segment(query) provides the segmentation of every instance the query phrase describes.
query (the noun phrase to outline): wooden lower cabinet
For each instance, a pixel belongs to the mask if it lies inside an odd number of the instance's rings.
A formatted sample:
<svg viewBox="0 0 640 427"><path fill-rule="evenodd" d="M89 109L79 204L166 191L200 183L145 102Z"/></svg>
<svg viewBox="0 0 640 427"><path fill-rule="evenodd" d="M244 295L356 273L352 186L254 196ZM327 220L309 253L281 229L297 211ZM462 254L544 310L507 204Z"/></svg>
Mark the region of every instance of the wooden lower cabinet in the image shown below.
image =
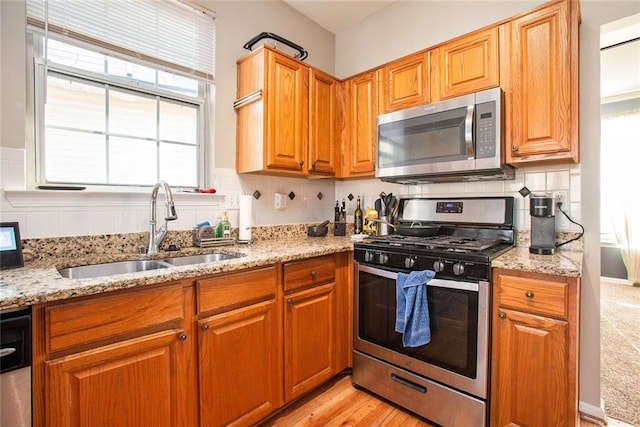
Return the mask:
<svg viewBox="0 0 640 427"><path fill-rule="evenodd" d="M240 271L196 278L38 305L33 307L33 426L87 427L104 426L142 427L245 426L255 425L288 402L320 385L350 365L351 291L353 272L352 252L346 252Z"/></svg>
<svg viewBox="0 0 640 427"><path fill-rule="evenodd" d="M491 425L495 427L510 426L576 426L578 421L577 383L578 367L578 326L579 278L496 269L493 275L494 281L493 285L494 291L491 414Z"/></svg>
<svg viewBox="0 0 640 427"><path fill-rule="evenodd" d="M285 371L285 400L289 401L314 388L332 377L335 373L334 349L335 333L335 311L334 292L335 284L331 283L291 294L285 296L284 337L285 357L284 361Z"/></svg>
<svg viewBox="0 0 640 427"><path fill-rule="evenodd" d="M106 426L140 427L147 426L194 426L197 422L197 386L196 371L194 363L195 341L191 335L193 314L193 289L190 283L179 282L166 285L126 291L35 306L33 310L34 339L32 373L33 377L33 426L87 427Z"/></svg>
<svg viewBox="0 0 640 427"><path fill-rule="evenodd" d="M192 417L185 411L185 376L175 374L183 371L186 364L184 348L186 344L181 340L179 331L165 331L46 362L45 375L47 385L46 402L47 414L46 425L63 427L80 426L167 426L190 426Z"/></svg>
<svg viewBox="0 0 640 427"><path fill-rule="evenodd" d="M203 319L199 321L199 351L200 409L201 425L206 426L229 426L252 425L272 412L281 405L280 354L278 343L277 307L274 299Z"/></svg>

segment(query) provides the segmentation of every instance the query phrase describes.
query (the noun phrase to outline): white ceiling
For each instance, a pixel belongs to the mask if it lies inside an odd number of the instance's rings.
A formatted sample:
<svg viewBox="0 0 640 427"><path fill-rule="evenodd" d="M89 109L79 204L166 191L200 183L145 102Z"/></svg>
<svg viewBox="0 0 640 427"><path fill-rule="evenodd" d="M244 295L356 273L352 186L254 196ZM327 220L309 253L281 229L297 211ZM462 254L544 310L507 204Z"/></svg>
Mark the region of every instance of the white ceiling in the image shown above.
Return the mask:
<svg viewBox="0 0 640 427"><path fill-rule="evenodd" d="M289 5L334 34L340 31L353 26L367 17L399 0L283 0Z"/></svg>

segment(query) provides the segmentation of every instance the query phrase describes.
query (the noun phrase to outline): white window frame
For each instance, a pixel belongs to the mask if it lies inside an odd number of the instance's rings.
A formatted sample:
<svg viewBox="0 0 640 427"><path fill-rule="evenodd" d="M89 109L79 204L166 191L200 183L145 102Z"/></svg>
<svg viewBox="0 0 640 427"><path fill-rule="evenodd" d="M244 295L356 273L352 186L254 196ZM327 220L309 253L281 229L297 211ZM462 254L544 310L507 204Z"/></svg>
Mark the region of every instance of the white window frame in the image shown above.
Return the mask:
<svg viewBox="0 0 640 427"><path fill-rule="evenodd" d="M83 80L111 86L154 96L159 96L169 101L198 105L197 153L198 179L197 187L202 188L206 186L206 178L208 147L213 146L213 135L211 122L214 116L211 110L208 115L206 105L212 105L214 101L210 97L214 90L205 87L214 84L199 79L198 92L198 98L191 97L167 90L141 85L122 79L49 62L46 68L42 53L43 47L40 41L41 35L34 31L29 31L27 35L28 56L32 59L28 78L30 93L28 106L30 121L33 125L33 154L29 157L33 159L33 172L28 168L30 186L34 188L39 185L63 185L68 183L52 181L46 181L44 168L45 144L44 100L46 95L46 74L49 70L56 73ZM154 184L146 185L98 184L86 183L87 187L97 189L101 188L110 190L139 188L145 189ZM138 61L118 55L111 56L158 70L172 72L170 69L163 69L156 64ZM90 50L97 50L77 41L61 39L64 43L71 44Z"/></svg>

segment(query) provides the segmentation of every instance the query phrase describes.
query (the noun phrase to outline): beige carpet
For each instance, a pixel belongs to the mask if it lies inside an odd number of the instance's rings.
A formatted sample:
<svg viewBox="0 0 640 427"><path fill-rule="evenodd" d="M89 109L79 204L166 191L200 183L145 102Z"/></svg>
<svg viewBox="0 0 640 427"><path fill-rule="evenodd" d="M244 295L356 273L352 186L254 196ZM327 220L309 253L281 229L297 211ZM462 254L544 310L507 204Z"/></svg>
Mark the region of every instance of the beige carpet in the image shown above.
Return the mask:
<svg viewBox="0 0 640 427"><path fill-rule="evenodd" d="M602 280L601 285L601 386L607 417L616 419L626 422L634 426L640 426L640 288L629 285Z"/></svg>

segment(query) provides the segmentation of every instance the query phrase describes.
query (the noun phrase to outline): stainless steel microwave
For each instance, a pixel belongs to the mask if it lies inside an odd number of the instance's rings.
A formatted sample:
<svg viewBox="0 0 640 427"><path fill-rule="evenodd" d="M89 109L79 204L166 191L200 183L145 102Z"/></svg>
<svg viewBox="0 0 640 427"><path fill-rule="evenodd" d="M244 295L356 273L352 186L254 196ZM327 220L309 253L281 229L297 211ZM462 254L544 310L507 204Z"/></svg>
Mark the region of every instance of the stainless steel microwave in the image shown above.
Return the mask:
<svg viewBox="0 0 640 427"><path fill-rule="evenodd" d="M440 182L511 179L515 176L513 167L504 164L503 133L503 94L500 88L487 90L378 116L377 127L377 153L376 176L384 181L409 184L427 182Z"/></svg>

